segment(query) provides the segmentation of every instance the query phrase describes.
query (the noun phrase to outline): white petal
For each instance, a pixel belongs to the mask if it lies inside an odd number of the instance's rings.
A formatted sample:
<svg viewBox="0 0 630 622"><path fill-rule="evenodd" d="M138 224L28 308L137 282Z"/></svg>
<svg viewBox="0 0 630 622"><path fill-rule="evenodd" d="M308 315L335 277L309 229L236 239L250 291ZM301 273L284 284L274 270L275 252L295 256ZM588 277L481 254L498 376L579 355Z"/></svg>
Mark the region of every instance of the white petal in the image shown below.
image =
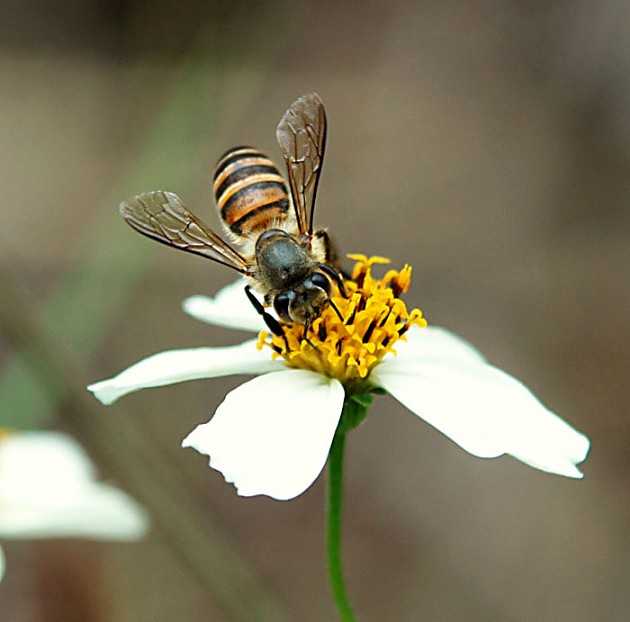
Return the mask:
<svg viewBox="0 0 630 622"><path fill-rule="evenodd" d="M24 493L28 498L33 488L42 487L42 494L57 496L70 488L75 488L95 479L96 471L88 456L79 444L66 434L49 431L12 432L0 437L0 497L17 498Z"/></svg>
<svg viewBox="0 0 630 622"><path fill-rule="evenodd" d="M241 496L267 495L279 500L286 500L298 496L312 484L324 467L343 406L344 390L339 382L309 371L299 370L287 370L255 378L229 393L210 421L195 428L183 442L184 447L193 447L199 452L210 456L210 466L222 472L227 482L234 484Z"/></svg>
<svg viewBox="0 0 630 622"><path fill-rule="evenodd" d="M4 538L83 537L95 539L129 540L138 538L145 534L148 527L148 519L144 510L124 492L112 486L95 481L93 465L81 447L67 435L53 432L30 432L10 435L0 441L0 536Z"/></svg>
<svg viewBox="0 0 630 622"><path fill-rule="evenodd" d="M134 540L142 537L148 529L148 519L146 513L130 497L120 490L107 485L96 482L74 491L72 496L68 495L58 499L37 500L33 498L28 502L24 500L18 504L6 503L0 514L0 534L3 538L24 539L63 537L71 537L110 540Z"/></svg>
<svg viewBox="0 0 630 622"><path fill-rule="evenodd" d="M258 332L265 329L265 325L260 315L255 310L243 290L248 281L240 278L238 281L221 289L214 297L200 295L192 296L184 300L182 304L183 310L188 314L197 319L211 324L249 331Z"/></svg>
<svg viewBox="0 0 630 622"><path fill-rule="evenodd" d="M476 348L466 341L447 330L436 326L429 326L422 328L413 325L406 334L406 341L398 341L395 347L397 354L395 358L388 357L388 362L398 361L398 364L406 364L414 359L422 362L448 360L457 360L467 362L485 362L485 358Z"/></svg>
<svg viewBox="0 0 630 622"><path fill-rule="evenodd" d="M393 360L382 363L373 374L373 379L413 412L442 432L473 455L487 458L507 454L541 470L578 478L583 476L575 465L585 459L589 447L588 439L542 405L529 389L513 377L490 365L469 363L454 360L422 363L417 361L402 366Z"/></svg>
<svg viewBox="0 0 630 622"><path fill-rule="evenodd" d="M258 374L285 368L281 362L272 360L269 349L258 350L256 346L257 340L250 340L237 346L221 347L207 347L166 351L158 353L138 362L112 378L95 383L87 387L102 403L108 405L127 394L141 389L162 386L190 380L240 374Z"/></svg>

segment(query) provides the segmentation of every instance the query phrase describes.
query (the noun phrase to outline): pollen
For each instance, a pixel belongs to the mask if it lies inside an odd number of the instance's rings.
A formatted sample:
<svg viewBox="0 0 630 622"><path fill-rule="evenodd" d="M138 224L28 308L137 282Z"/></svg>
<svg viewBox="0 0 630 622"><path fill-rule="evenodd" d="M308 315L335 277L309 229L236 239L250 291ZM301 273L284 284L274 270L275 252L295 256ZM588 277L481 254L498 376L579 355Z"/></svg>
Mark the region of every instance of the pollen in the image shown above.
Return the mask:
<svg viewBox="0 0 630 622"><path fill-rule="evenodd" d="M376 278L372 272L375 265L391 263L385 258L354 254L347 256L356 262L351 277L344 279L347 298L336 292L331 298L331 303L318 318L313 321L306 334L302 325L294 323L283 324L283 335L273 335L267 332L260 333L258 348L268 347L272 349L274 359L283 358L290 367L311 370L338 379L348 389L354 389L361 385L367 385L370 372L387 353L396 353L394 346L398 340L406 339L405 334L411 326L425 327L427 323L419 309L408 310L401 297L409 288L412 269L407 264L400 270L388 270L382 278Z"/></svg>

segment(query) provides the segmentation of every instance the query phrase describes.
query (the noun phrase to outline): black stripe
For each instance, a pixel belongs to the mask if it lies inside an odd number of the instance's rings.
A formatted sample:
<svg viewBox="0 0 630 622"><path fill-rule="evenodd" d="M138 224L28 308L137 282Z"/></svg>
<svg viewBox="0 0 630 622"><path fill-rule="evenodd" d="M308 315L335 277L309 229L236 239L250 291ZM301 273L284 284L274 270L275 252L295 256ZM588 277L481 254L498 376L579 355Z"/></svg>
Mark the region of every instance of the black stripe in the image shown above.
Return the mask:
<svg viewBox="0 0 630 622"><path fill-rule="evenodd" d="M280 207L282 212L285 213L289 210L289 203L288 198L273 202L261 205L250 211L245 214L231 225L230 228L235 234L242 234L243 224L257 215L269 209Z"/></svg>
<svg viewBox="0 0 630 622"><path fill-rule="evenodd" d="M213 179L216 179L225 168L234 162L246 157L262 157L267 158L267 156L255 148L246 146L241 146L239 147L234 147L225 152L218 161L213 175ZM233 152L248 148L248 151L231 155Z"/></svg>
<svg viewBox="0 0 630 622"><path fill-rule="evenodd" d="M241 180L247 177L261 173L270 173L280 176L279 172L275 166L263 165L252 165L243 167L228 175L215 192L215 197L218 203L220 198L227 188L236 182Z"/></svg>
<svg viewBox="0 0 630 622"><path fill-rule="evenodd" d="M223 206L221 210L221 216L226 220L226 215L231 205L238 201L247 193L258 190L263 190L266 188L274 188L281 189L286 192L285 185L284 183L269 181L261 181L249 185L237 191L232 195L230 197Z"/></svg>
<svg viewBox="0 0 630 622"><path fill-rule="evenodd" d="M249 145L237 145L239 146L234 146L228 149L224 152L221 155L216 162L220 162L224 158L230 154L237 151L242 150L258 151L257 149Z"/></svg>

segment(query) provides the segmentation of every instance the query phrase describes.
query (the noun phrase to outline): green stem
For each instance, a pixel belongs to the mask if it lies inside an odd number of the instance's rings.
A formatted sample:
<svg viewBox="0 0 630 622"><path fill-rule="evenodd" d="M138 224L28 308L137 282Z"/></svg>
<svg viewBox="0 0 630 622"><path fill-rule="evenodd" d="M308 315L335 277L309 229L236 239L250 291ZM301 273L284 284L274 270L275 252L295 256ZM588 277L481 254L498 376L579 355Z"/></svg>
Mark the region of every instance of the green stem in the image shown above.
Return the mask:
<svg viewBox="0 0 630 622"><path fill-rule="evenodd" d="M334 437L329 456L329 467L328 508L327 515L328 538L327 547L329 572L333 593L341 619L345 622L354 622L355 618L349 602L342 568L341 549L341 527L343 464L346 432L339 430Z"/></svg>
<svg viewBox="0 0 630 622"><path fill-rule="evenodd" d="M341 419L330 450L328 461L329 484L328 490L327 525L327 548L329 572L333 594L341 619L345 622L355 622L355 617L348 598L343 572L341 554L341 522L343 491L343 467L345 443L347 432L357 427L366 416L368 407L372 400L372 396L368 394L347 396L344 403Z"/></svg>

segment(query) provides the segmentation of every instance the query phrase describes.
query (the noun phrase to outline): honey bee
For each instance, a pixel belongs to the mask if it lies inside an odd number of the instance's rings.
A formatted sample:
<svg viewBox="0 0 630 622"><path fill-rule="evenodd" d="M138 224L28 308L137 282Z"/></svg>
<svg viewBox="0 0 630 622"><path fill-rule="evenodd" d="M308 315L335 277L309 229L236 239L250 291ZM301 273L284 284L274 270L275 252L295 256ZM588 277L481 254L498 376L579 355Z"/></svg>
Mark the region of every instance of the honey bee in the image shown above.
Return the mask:
<svg viewBox="0 0 630 622"><path fill-rule="evenodd" d="M219 216L232 245L225 241L187 209L176 194L165 191L143 193L120 203L120 213L129 225L142 234L172 247L203 256L234 269L249 279L245 291L250 301L275 335L283 335L282 324L264 308L273 308L281 322L303 324L305 339L313 321L330 305L339 314L330 298L334 285L344 297L346 293L329 235L325 229L313 230L315 199L324 156L326 137L326 116L323 104L318 94L312 93L300 97L289 107L277 126L276 137L286 164L290 193L280 171L266 155L254 148L241 146L230 149L220 159L214 172L214 195ZM253 295L251 288L263 295L264 305Z"/></svg>

